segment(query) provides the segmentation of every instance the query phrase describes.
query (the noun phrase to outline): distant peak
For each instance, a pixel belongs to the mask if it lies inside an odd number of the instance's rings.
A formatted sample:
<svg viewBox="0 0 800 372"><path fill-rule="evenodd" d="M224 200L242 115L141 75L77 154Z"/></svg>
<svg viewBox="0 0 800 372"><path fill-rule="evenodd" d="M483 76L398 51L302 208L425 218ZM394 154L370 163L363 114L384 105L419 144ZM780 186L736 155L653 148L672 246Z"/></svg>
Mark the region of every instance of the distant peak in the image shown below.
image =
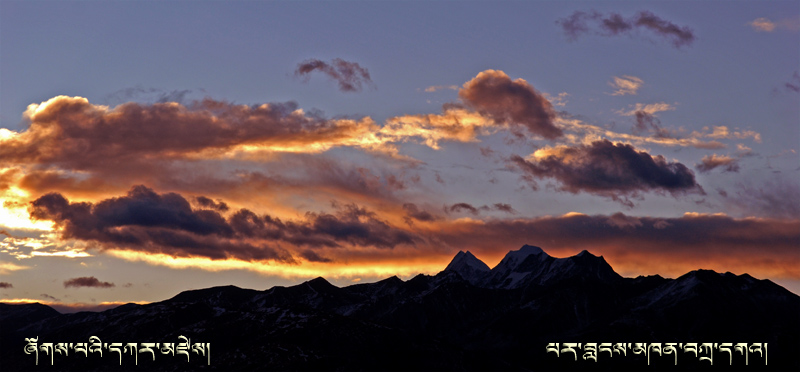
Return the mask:
<svg viewBox="0 0 800 372"><path fill-rule="evenodd" d="M445 269L445 271L455 271L463 274L463 269L468 268L482 272L487 272L491 270L486 264L476 257L469 251L459 251L450 263Z"/></svg>
<svg viewBox="0 0 800 372"><path fill-rule="evenodd" d="M332 284L324 278L320 276L306 282L309 285L313 288L321 288L332 287L339 288Z"/></svg>
<svg viewBox="0 0 800 372"><path fill-rule="evenodd" d="M403 283L403 280L398 277L399 276L394 275L390 277L379 281L378 282L378 283L391 284Z"/></svg>

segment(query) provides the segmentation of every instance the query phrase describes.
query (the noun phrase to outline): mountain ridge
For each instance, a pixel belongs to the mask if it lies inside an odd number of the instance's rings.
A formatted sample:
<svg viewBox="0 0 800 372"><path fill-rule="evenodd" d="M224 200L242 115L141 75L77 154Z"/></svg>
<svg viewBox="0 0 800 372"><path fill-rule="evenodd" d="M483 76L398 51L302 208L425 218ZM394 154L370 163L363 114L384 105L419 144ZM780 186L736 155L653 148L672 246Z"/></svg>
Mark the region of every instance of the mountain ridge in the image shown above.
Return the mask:
<svg viewBox="0 0 800 372"><path fill-rule="evenodd" d="M37 336L44 342L85 342L91 334L112 342L158 342L184 335L198 342L211 342L216 346L210 369L241 369L268 368L288 370L318 369L331 370L487 370L574 369L578 366L547 356L545 345L555 342L769 342L770 368L797 367L789 352L800 345L800 297L770 281L756 279L747 274L718 273L708 270L694 270L673 280L651 275L624 279L601 257L586 251L567 258L553 258L540 248L526 245L509 253L491 270L470 252L458 252L449 266L435 275L420 274L406 281L394 276L375 282L339 287L320 277L289 287L274 287L264 290L246 289L228 285L181 292L169 299L145 305L128 304L101 312L59 314L43 305L0 305L0 356L9 361L9 370L28 370L34 361L18 351L23 338ZM55 369L105 370L114 365L99 359L87 360L56 355ZM638 370L643 365L617 361L599 365L600 369ZM155 369L169 370L198 367L170 361L147 365Z"/></svg>

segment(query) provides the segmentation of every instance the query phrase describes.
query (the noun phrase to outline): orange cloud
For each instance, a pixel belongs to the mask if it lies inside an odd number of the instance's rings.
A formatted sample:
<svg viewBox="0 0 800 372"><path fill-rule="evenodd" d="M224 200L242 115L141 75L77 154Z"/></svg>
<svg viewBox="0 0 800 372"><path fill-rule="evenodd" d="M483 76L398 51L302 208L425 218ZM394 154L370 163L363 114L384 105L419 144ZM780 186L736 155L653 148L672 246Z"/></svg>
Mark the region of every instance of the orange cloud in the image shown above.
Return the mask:
<svg viewBox="0 0 800 372"><path fill-rule="evenodd" d="M628 75L624 75L620 77L614 76L612 82L608 82L610 86L616 90L611 95L633 95L637 94L639 88L644 84L643 80L637 77Z"/></svg>
<svg viewBox="0 0 800 372"><path fill-rule="evenodd" d="M522 79L511 80L503 71L495 70L485 70L464 85L459 92L459 96L465 103L483 115L492 119L495 124L510 126L512 130L525 128L531 135L538 135L548 139L554 139L563 135L563 131L554 124L556 114L550 102L526 81Z"/></svg>

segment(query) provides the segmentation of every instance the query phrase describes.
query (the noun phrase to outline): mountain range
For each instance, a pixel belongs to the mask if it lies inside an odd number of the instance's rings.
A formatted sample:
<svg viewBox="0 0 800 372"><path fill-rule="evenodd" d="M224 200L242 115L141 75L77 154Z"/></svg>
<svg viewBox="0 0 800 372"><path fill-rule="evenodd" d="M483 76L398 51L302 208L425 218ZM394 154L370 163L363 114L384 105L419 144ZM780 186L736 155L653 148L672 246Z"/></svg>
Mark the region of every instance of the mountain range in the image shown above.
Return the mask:
<svg viewBox="0 0 800 372"><path fill-rule="evenodd" d="M0 354L4 370L236 370L339 370L343 371L406 370L660 370L707 369L800 370L800 312L800 297L768 280L707 270L692 271L672 280L657 276L622 277L602 258L585 251L571 257L556 259L537 247L527 245L509 253L492 269L469 252L459 252L443 271L435 275L418 275L406 281L393 277L376 282L337 287L320 277L291 287L274 287L263 291L226 286L187 291L163 301L144 305L128 304L104 311L62 314L43 304L0 304ZM191 352L190 356L137 353L97 354L55 353L52 367L49 354L39 351L37 366L34 354L25 354L26 338L37 337L38 343L86 343L92 335L107 343L178 342L181 335L195 343L210 343L210 358ZM680 349L671 355L600 352L595 360L582 358L583 352L563 353L564 343L664 343L711 343L715 350L713 364ZM728 343L766 344L767 358L758 353L725 353L719 346ZM557 354L550 349L553 344L562 352Z"/></svg>

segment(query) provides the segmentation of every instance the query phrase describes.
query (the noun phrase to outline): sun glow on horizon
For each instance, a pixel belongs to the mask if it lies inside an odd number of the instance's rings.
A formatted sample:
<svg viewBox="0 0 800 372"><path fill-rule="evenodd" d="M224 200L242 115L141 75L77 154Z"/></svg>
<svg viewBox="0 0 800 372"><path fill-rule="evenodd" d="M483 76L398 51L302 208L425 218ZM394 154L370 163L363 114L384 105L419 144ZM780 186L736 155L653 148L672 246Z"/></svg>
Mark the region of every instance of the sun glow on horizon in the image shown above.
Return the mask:
<svg viewBox="0 0 800 372"><path fill-rule="evenodd" d="M200 257L174 257L167 254L134 252L121 250L107 250L106 253L114 257L128 261L137 262L142 262L155 266L163 266L174 269L199 269L212 272L232 270L245 270L254 272L264 275L275 276L287 279L296 279L320 277L331 279L385 278L393 276L404 277L409 277L419 274L434 274L443 270L447 263L432 259L429 261L413 260L377 263L373 261L338 263L322 263L305 261L299 264L294 264L267 262L251 262L234 259L216 260Z"/></svg>

